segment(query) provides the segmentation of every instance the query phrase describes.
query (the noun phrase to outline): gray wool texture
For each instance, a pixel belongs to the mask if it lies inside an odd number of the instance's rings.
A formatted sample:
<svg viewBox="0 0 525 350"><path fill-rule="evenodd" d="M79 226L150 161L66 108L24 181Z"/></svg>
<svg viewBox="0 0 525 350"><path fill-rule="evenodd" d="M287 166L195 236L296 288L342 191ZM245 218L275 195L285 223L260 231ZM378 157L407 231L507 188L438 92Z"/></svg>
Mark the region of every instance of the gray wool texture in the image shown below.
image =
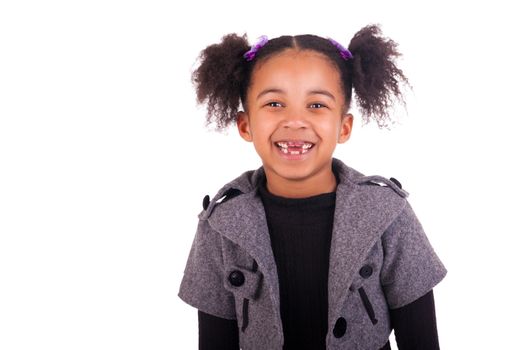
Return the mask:
<svg viewBox="0 0 525 350"><path fill-rule="evenodd" d="M445 277L447 270L435 252L407 199L408 193L390 180L378 175L365 176L336 158L332 158L332 168L340 180L336 190L336 203L330 255L328 283L328 331L326 337L326 349L348 349L376 350L385 345L392 330L388 311L408 304L427 293ZM259 169L247 171L221 188L210 202L209 206L198 215L198 226L190 251L178 295L186 303L202 311L220 317L238 321L240 349L283 349L284 338L280 313L278 277L263 205L255 189L265 176L262 165ZM241 286L233 286L227 277L235 270L242 272L245 279ZM332 331L339 317L346 320L346 331L338 339ZM373 323L364 305L360 290L365 292L372 306L377 322ZM227 190L234 188L243 193L228 200L222 201ZM363 277L358 271L364 266L371 267L372 275ZM242 332L243 310L247 303L247 328ZM257 272L252 269L254 259L258 265Z"/></svg>

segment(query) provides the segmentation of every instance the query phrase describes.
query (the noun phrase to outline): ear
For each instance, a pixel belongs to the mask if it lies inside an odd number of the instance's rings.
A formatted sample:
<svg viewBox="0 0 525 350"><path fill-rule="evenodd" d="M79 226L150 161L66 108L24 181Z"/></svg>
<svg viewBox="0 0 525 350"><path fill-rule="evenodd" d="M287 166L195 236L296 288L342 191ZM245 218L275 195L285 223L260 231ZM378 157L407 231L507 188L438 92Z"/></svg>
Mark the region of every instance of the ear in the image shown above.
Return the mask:
<svg viewBox="0 0 525 350"><path fill-rule="evenodd" d="M253 140L250 129L249 118L247 113L243 111L239 111L237 114L237 126L240 136L245 140L249 142Z"/></svg>
<svg viewBox="0 0 525 350"><path fill-rule="evenodd" d="M352 129L353 123L353 115L350 113L348 113L343 116L342 120L338 139L338 143L345 143L350 137Z"/></svg>

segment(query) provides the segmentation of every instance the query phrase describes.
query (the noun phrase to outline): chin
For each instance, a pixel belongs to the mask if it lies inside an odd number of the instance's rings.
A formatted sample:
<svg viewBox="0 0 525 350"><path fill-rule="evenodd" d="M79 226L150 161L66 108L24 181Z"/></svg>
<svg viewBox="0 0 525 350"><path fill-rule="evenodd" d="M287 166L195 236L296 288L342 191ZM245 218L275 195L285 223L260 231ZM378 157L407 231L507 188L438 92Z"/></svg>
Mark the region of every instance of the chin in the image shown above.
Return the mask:
<svg viewBox="0 0 525 350"><path fill-rule="evenodd" d="M289 166L283 165L285 166L279 164L275 166L271 167L274 172L281 177L293 181L299 181L307 178L312 175L314 169L310 167L299 167L291 165Z"/></svg>

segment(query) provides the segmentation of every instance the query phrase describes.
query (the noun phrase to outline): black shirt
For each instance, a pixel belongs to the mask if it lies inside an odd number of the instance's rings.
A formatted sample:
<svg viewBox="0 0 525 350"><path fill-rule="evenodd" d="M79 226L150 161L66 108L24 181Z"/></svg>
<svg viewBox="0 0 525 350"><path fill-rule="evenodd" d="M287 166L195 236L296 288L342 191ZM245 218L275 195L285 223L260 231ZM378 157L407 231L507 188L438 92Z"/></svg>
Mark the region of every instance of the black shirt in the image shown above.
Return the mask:
<svg viewBox="0 0 525 350"><path fill-rule="evenodd" d="M325 349L325 340L327 332L328 308L328 273L330 248L336 192L325 193L305 198L287 198L274 195L269 192L264 181L258 189L265 209L267 222L277 269L279 281L281 319L283 324L284 340L284 349L318 350ZM436 325L433 295L431 291L423 297L404 307L390 311L391 320L399 350L414 350L418 349L433 350L439 349ZM239 349L238 328L236 320L227 320L199 311L199 350L216 349ZM382 349L390 349L389 342Z"/></svg>
<svg viewBox="0 0 525 350"><path fill-rule="evenodd" d="M323 349L327 332L328 308L328 275L330 247L336 196L335 192L325 193L305 198L287 198L274 195L267 190L266 185L261 185L259 191L264 207L279 279L280 307L284 336L284 349Z"/></svg>

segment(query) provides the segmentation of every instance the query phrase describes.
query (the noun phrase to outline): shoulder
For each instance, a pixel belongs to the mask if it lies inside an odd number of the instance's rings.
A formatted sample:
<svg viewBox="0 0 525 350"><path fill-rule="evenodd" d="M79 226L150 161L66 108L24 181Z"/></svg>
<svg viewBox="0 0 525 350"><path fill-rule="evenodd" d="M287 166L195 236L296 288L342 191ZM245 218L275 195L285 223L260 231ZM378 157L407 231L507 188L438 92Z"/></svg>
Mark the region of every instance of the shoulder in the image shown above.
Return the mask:
<svg viewBox="0 0 525 350"><path fill-rule="evenodd" d="M340 207L351 208L348 210L360 212L361 219L368 221L380 222L382 228L386 228L403 210L408 202L407 198L409 194L402 186L400 181L393 177L388 177L380 175L366 175L345 164L340 161L336 161L334 169L338 173L339 180L338 191Z"/></svg>
<svg viewBox="0 0 525 350"><path fill-rule="evenodd" d="M254 191L264 175L264 171L261 165L261 168L246 171L234 179L224 185L215 195L211 196L207 194L203 197L202 202L203 209L199 215L200 220L206 220L212 213L215 207L232 199L243 194Z"/></svg>
<svg viewBox="0 0 525 350"><path fill-rule="evenodd" d="M369 176L362 176L356 179L355 183L360 186L372 186L371 189L374 190L378 186L384 188L388 188L392 191L398 195L403 198L407 198L410 194L404 189L403 189L400 181L393 177L387 178L383 176L377 175L371 175Z"/></svg>
<svg viewBox="0 0 525 350"><path fill-rule="evenodd" d="M400 181L393 177L387 177L379 175L366 175L350 166L341 160L333 157L332 169L338 178L340 183L344 185L350 185L350 187L356 187L362 190L368 190L377 193L383 193L387 194L391 191L401 197L404 198L408 197L409 193L403 189Z"/></svg>
<svg viewBox="0 0 525 350"><path fill-rule="evenodd" d="M226 189L218 199L214 201L214 204L219 204L227 201L243 193L242 191L236 188L229 187L231 188ZM210 202L211 200L209 195L205 195L202 201L203 209L205 211L209 208Z"/></svg>

